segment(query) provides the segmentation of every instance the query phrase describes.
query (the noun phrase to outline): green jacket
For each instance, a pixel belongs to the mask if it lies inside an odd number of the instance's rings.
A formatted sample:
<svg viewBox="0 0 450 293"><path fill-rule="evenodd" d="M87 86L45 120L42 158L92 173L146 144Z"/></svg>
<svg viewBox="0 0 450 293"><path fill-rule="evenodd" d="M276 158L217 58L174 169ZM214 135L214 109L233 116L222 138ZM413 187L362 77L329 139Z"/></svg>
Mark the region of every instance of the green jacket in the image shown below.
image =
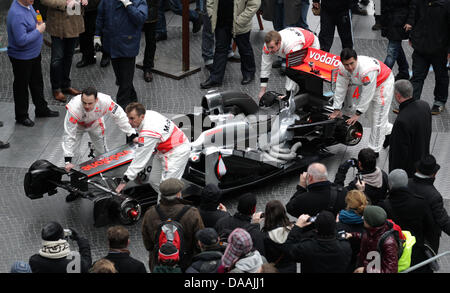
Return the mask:
<svg viewBox="0 0 450 293"><path fill-rule="evenodd" d="M234 0L234 7L233 11L234 17L232 32L232 36L240 35L249 32L252 28L252 19L260 7L261 3L261 0ZM215 31L217 20L217 13L219 0L207 0L207 11L209 16L211 20L212 31Z"/></svg>

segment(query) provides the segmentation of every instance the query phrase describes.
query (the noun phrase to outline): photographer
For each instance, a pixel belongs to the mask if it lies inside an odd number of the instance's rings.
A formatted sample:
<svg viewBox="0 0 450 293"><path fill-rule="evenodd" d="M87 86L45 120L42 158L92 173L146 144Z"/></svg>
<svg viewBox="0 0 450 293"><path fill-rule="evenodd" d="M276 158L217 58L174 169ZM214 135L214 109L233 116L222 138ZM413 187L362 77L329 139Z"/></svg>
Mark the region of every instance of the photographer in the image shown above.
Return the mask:
<svg viewBox="0 0 450 293"><path fill-rule="evenodd" d="M347 272L351 260L352 250L348 241L342 237L337 237L335 217L331 212L324 210L319 213L313 222L317 232L317 237L307 237L304 228L312 224L313 221L309 215L304 214L299 217L295 225L290 232L286 241L281 247L285 254L296 262L301 262L302 273L343 273Z"/></svg>
<svg viewBox="0 0 450 293"><path fill-rule="evenodd" d="M356 168L358 172L356 178L350 182L346 189L351 190L357 189L363 191L370 201L372 205L376 205L385 199L388 191L388 177L386 173L378 167L376 165L376 154L371 148L365 148L360 151L358 155L358 159L352 158L341 164L336 175L334 183L338 185L344 186L346 175L350 167ZM359 184L364 184L364 189L358 188Z"/></svg>
<svg viewBox="0 0 450 293"><path fill-rule="evenodd" d="M71 229L64 229L58 222L50 222L44 226L41 232L43 242L42 243L42 248L38 251L40 252L30 257L29 263L33 273L87 273L92 263L91 252L89 243L87 239L79 236L75 230ZM79 248L79 252L71 252L68 240L69 239L76 241Z"/></svg>

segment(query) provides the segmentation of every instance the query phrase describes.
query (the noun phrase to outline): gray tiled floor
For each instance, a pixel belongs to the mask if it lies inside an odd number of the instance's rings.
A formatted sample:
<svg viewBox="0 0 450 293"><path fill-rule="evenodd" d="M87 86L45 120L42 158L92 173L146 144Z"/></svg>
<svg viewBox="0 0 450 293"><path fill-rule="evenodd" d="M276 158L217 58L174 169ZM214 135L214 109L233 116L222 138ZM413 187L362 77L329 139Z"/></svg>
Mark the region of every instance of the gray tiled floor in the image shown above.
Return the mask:
<svg viewBox="0 0 450 293"><path fill-rule="evenodd" d="M0 140L9 141L11 145L10 149L0 151L0 266L0 272L7 272L11 264L16 260L26 260L40 248L40 228L49 221L56 220L66 227L72 227L90 240L94 261L107 253L106 232L107 227L97 228L92 227L92 203L86 199L67 204L64 199L67 192L61 191L56 195L32 201L25 197L23 189L23 177L31 163L38 159L46 159L60 166L63 162L61 144L63 129L64 104L51 99L49 72L50 50L44 45L42 53L42 62L46 96L51 107L61 113L61 117L36 119L36 127L28 128L14 124L14 108L12 92L12 72L10 63L5 53L0 53L0 120L5 122L4 128L0 128ZM134 84L140 100L149 108L170 115L191 112L200 105L201 96L207 91L201 90L198 85L208 77L207 71L202 67L202 71L179 81L155 75L153 83L145 83L142 78L142 71L136 70ZM446 208L450 209L450 196L449 169L446 165L449 161L450 137L449 113L445 110L442 115L433 118L432 152L437 158L442 167L437 177L436 185L443 195ZM387 41L381 38L380 33L370 29L374 22L373 16L356 16L353 20L353 26L356 50L361 54L368 55L384 60ZM73 86L80 88L93 84L101 91L114 96L117 90L111 66L101 69L98 64L80 70L73 66L71 75ZM263 210L266 202L275 198L286 203L294 192L298 179L298 174L293 174L256 187L254 191L258 196L258 210ZM168 11L167 16L169 39L158 43L156 58L172 58L181 60L181 18ZM240 85L240 65L236 63L228 63L224 82L221 90L236 90L243 91L256 98L259 88L257 81L244 87ZM340 163L344 160L357 155L358 151L366 145L367 135L356 147L335 146L329 149L336 155L323 161L333 177ZM141 239L140 225L128 226L131 236L131 251L133 256L146 263L148 257ZM265 32L273 28L271 23L264 21L264 31L260 31L255 18L251 36L258 69L260 65L260 52ZM202 64L200 48L201 42L201 34L191 35L191 63ZM107 141L110 148L122 145L122 138L114 135L118 128L107 120ZM434 75L431 71L425 84L423 99L431 104L433 99ZM284 80L275 69L270 80L270 90L283 91ZM5 11L0 13L0 48L6 46ZM319 18L309 14L308 19L311 29L318 33L320 29ZM236 196L231 195L223 201L232 213L236 207ZM382 150L379 160L379 166L384 169L388 169L387 152ZM85 161L87 154L87 137L85 137L81 149L79 161ZM441 239L441 251L450 250L449 236L444 235ZM337 54L340 50L340 41L337 34L331 52ZM450 272L449 260L443 259L441 272ZM406 42L403 47L409 57L413 51ZM30 115L33 120L34 106L30 105ZM74 58L74 64L80 59L77 54ZM396 118L392 113L389 118L392 122ZM136 60L142 60L142 53ZM365 119L362 124L367 125Z"/></svg>

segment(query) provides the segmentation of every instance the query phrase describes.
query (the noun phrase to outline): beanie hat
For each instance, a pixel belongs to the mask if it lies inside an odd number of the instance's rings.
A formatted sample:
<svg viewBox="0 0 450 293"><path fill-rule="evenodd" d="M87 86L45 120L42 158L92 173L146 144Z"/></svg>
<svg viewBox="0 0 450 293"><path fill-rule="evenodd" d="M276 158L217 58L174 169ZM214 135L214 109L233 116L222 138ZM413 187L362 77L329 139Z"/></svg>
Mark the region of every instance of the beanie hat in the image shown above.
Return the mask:
<svg viewBox="0 0 450 293"><path fill-rule="evenodd" d="M314 223L317 230L318 235L321 236L335 237L336 233L336 217L329 211L323 211L321 212L320 212L316 219Z"/></svg>
<svg viewBox="0 0 450 293"><path fill-rule="evenodd" d="M207 184L204 188L201 193L201 199L202 203L210 203L216 205L219 203L221 195L221 190L214 184Z"/></svg>
<svg viewBox="0 0 450 293"><path fill-rule="evenodd" d="M44 226L41 232L41 234L42 240L49 241L56 241L60 239L64 239L64 232L63 228L59 223L55 222L50 222Z"/></svg>
<svg viewBox="0 0 450 293"><path fill-rule="evenodd" d="M256 196L252 193L246 193L239 198L237 209L240 213L247 215L251 215L255 212L256 204Z"/></svg>
<svg viewBox="0 0 450 293"><path fill-rule="evenodd" d="M408 185L408 176L406 172L402 169L395 169L389 173L388 178L389 186L391 190L394 189L398 188L407 187Z"/></svg>
<svg viewBox="0 0 450 293"><path fill-rule="evenodd" d="M365 209L363 214L363 218L366 223L370 226L373 227L377 227L381 226L385 223L387 219L387 215L384 209L378 206L368 205Z"/></svg>
<svg viewBox="0 0 450 293"><path fill-rule="evenodd" d="M159 187L161 194L161 196L165 197L169 197L174 196L179 192L183 190L184 184L182 181L176 178L170 178L168 179L167 179L162 182L161 183Z"/></svg>
<svg viewBox="0 0 450 293"><path fill-rule="evenodd" d="M32 272L31 268L29 264L23 261L16 261L12 266L10 272L11 273L32 273Z"/></svg>
<svg viewBox="0 0 450 293"><path fill-rule="evenodd" d="M205 228L200 230L196 233L196 237L203 245L208 246L210 246L214 245L218 243L218 238L219 238L218 234L214 228Z"/></svg>

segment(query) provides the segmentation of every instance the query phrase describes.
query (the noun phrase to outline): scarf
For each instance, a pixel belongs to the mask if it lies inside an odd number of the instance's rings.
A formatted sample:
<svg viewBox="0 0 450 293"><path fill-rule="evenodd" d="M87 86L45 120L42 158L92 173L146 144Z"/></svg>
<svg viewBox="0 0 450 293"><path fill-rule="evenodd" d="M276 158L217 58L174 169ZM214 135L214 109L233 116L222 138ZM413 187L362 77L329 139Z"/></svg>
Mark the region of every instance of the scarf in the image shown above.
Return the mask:
<svg viewBox="0 0 450 293"><path fill-rule="evenodd" d="M361 216L357 214L354 210L341 210L341 212L339 214L339 221L345 224L362 224L363 222L363 220Z"/></svg>
<svg viewBox="0 0 450 293"><path fill-rule="evenodd" d="M67 257L70 253L70 246L67 240L61 239L57 241L43 241L42 243L42 247L39 251L39 255L43 257L53 259L57 259Z"/></svg>
<svg viewBox="0 0 450 293"><path fill-rule="evenodd" d="M378 188L382 187L383 182L382 178L383 178L381 170L379 167L376 167L375 171L371 173L362 174L363 180L364 180L366 184L370 185L376 188Z"/></svg>

